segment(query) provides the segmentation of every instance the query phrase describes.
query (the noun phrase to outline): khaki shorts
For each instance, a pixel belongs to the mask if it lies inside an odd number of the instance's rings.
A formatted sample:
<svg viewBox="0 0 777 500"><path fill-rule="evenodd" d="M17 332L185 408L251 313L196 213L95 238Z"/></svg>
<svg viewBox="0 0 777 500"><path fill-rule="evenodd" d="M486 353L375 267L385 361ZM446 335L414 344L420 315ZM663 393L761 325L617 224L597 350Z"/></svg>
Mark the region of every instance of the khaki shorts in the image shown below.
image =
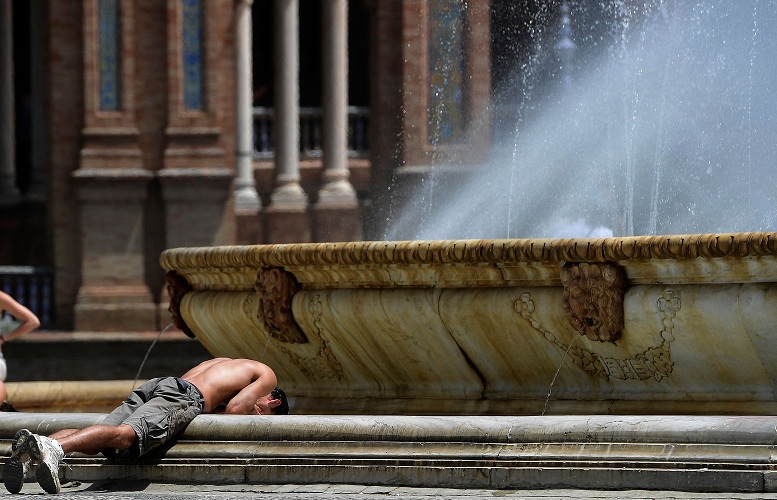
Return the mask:
<svg viewBox="0 0 777 500"><path fill-rule="evenodd" d="M117 426L125 423L133 428L138 438L138 447L134 450L130 450L131 454L139 456L144 454L168 441L187 426L198 415L204 410L204 400L199 390L193 385L177 377L165 377L152 379L135 389L125 401L102 421L101 424ZM103 453L110 458L115 455L115 451L107 450Z"/></svg>

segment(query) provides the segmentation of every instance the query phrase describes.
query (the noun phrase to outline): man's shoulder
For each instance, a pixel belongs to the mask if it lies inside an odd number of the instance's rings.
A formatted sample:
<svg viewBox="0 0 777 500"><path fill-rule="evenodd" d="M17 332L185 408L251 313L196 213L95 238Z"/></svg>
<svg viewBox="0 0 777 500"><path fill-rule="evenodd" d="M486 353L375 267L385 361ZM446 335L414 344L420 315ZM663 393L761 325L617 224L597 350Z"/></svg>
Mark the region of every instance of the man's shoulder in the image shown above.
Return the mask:
<svg viewBox="0 0 777 500"><path fill-rule="evenodd" d="M267 365L261 362L255 360L244 358L236 358L234 359L226 360L218 365L220 367L227 370L235 370L248 371L258 377L265 373L272 373L272 369Z"/></svg>

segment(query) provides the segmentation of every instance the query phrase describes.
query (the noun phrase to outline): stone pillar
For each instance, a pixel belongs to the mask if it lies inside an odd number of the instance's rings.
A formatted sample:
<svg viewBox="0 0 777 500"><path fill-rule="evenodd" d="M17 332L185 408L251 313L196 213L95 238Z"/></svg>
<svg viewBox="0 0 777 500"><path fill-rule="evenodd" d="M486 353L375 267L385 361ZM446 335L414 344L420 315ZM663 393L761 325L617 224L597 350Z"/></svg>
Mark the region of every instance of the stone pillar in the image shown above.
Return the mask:
<svg viewBox="0 0 777 500"><path fill-rule="evenodd" d="M20 195L16 185L15 164L15 125L14 84L12 1L1 1L0 6L0 204L13 204L19 201Z"/></svg>
<svg viewBox="0 0 777 500"><path fill-rule="evenodd" d="M353 241L361 238L361 225L358 201L355 190L348 179L347 146L346 136L348 128L347 118L348 86L347 34L348 30L347 13L347 0L324 0L322 6L323 116L323 163L322 186L318 194L318 199L313 208L313 233L314 241Z"/></svg>
<svg viewBox="0 0 777 500"><path fill-rule="evenodd" d="M158 327L156 302L145 280L145 259L144 206L149 182L154 175L144 168L136 120L135 61L135 19L134 2L98 2L83 0L84 66L84 127L81 131L81 145L79 167L72 175L76 185L80 214L81 282L74 310L74 328L78 331L156 331Z"/></svg>
<svg viewBox="0 0 777 500"><path fill-rule="evenodd" d="M307 197L300 183L299 160L299 43L298 0L275 0L275 101L274 106L276 131L275 136L275 186L271 194L271 202L265 211L265 223L266 243L310 242L311 230L310 218L307 211Z"/></svg>
<svg viewBox="0 0 777 500"><path fill-rule="evenodd" d="M165 209L166 229L166 247L197 246L210 246L227 243L222 236L222 228L230 185L233 181L232 173L224 169L207 169L196 171L190 171L186 169L166 169L158 174L161 184ZM164 296L162 305L166 311L168 305Z"/></svg>
<svg viewBox="0 0 777 500"><path fill-rule="evenodd" d="M182 2L178 0L168 0L167 40L168 44L168 112L163 167L157 175L160 180L164 205L166 238L165 247L229 244L234 242L233 228L229 221L231 187L240 184L235 178L234 157L227 151L234 151L235 102L233 91L224 91L224 85L235 81L235 61L231 44L233 26L231 13L235 7L233 0L217 0L205 2ZM240 1L237 9L250 9L250 4ZM163 296L161 307L168 307Z"/></svg>
<svg viewBox="0 0 777 500"><path fill-rule="evenodd" d="M235 6L236 77L235 81L236 101L236 174L234 185L236 224L236 242L250 244L261 243L262 233L260 212L261 204L256 188L253 167L252 58L252 9L253 0L237 0Z"/></svg>
<svg viewBox="0 0 777 500"><path fill-rule="evenodd" d="M81 205L82 284L78 292L75 313L75 331L154 331L158 329L157 308L143 274L144 264L143 210L148 184L153 175L141 169L123 169L119 172L109 172L104 169L82 169L75 172L74 177L78 187L78 199Z"/></svg>

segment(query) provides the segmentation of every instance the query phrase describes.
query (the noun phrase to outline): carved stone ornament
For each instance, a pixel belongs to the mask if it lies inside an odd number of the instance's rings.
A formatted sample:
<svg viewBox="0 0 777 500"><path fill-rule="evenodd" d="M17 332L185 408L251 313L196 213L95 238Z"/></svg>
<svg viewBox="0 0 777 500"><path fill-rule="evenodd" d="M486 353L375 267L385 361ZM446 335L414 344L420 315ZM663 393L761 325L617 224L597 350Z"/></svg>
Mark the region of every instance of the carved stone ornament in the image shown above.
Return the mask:
<svg viewBox="0 0 777 500"><path fill-rule="evenodd" d="M628 284L624 271L620 266L610 263L583 263L567 264L561 268L561 279L563 287L563 310L570 323L576 331L586 336L590 341L615 342L621 335L624 324L623 313L623 297Z"/></svg>
<svg viewBox="0 0 777 500"><path fill-rule="evenodd" d="M255 287L258 299L258 308L257 315L259 320L264 322L272 337L283 342L292 343L307 343L308 339L293 317L292 302L294 296L301 288L294 275L281 268L275 267L271 268L262 268L257 276Z"/></svg>
<svg viewBox="0 0 777 500"><path fill-rule="evenodd" d="M168 310L171 313L173 325L191 338L195 338L195 334L191 330L180 315L180 304L183 296L193 289L186 279L175 271L171 270L166 273L166 286L168 294L170 298Z"/></svg>
<svg viewBox="0 0 777 500"><path fill-rule="evenodd" d="M557 335L544 327L535 316L536 306L529 292L523 293L514 305L516 312L547 340L555 345L576 364L588 374L606 380L654 380L660 382L672 375L674 363L671 357L671 345L674 340L674 319L681 308L680 295L674 290L666 288L656 303L656 309L662 319L661 324L663 328L656 337L657 344L629 357L620 357L606 356L574 344L577 336L568 344L563 341L561 335Z"/></svg>

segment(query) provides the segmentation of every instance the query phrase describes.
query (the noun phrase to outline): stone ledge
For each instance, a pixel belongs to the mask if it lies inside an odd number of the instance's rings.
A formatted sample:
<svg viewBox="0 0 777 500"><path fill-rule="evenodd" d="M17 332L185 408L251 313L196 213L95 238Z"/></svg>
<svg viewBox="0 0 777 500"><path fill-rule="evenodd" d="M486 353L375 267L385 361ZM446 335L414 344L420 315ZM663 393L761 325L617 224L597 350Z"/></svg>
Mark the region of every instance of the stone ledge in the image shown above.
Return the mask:
<svg viewBox="0 0 777 500"><path fill-rule="evenodd" d="M133 389L146 380L111 380L109 381L57 381L35 382L20 382L6 383L8 394L8 399L17 410L25 412L106 412L110 411L121 403Z"/></svg>
<svg viewBox="0 0 777 500"><path fill-rule="evenodd" d="M308 416L266 417L203 415L196 418L174 445L140 459L111 461L74 454L62 470L64 480L93 481L115 478L204 484L337 483L396 486L505 489L514 488L639 489L720 492L759 492L775 490L773 449L777 440L777 417L588 416L570 417L522 417ZM44 434L63 428L84 426L99 421L101 414L18 414L0 414L0 440L5 457L10 453L10 439L23 426Z"/></svg>
<svg viewBox="0 0 777 500"><path fill-rule="evenodd" d="M122 390L121 399L125 398L132 381L136 376L142 363L143 369L139 378L146 379L158 376L179 375L200 362L213 356L197 341L176 330L172 329L160 335L160 332L80 332L36 331L7 343L2 347L8 368L7 385L21 383L59 381L80 381L84 383L129 380L127 388ZM18 401L9 395L9 400L16 405Z"/></svg>

